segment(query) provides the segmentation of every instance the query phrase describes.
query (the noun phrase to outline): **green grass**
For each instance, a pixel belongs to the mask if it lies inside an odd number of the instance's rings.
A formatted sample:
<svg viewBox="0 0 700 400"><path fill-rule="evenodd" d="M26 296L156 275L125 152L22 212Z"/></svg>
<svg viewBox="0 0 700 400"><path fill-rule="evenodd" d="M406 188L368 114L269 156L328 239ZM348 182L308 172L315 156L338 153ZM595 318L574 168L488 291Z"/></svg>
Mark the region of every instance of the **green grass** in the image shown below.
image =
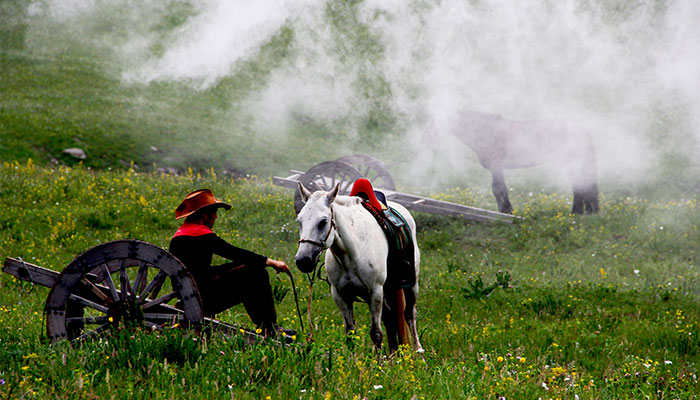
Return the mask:
<svg viewBox="0 0 700 400"><path fill-rule="evenodd" d="M415 214L422 257L418 322L425 355L403 349L392 355L374 352L368 333L368 311L361 303L355 308L359 330L348 345L340 316L324 284L316 284L312 298L313 344L300 333L295 346L281 347L265 342L249 348L236 336L199 337L167 326L162 333L120 330L76 347L47 345L41 315L49 291L0 273L0 398L253 398L352 399L517 398L521 399L696 398L700 345L700 307L698 169L690 127L683 128L683 109L661 113L647 133L649 143L675 144L651 166L658 170L637 187L601 179L602 213L591 216L569 216L571 199L550 188L541 189L540 169L509 172L513 204L522 220L514 226L473 223L429 214ZM186 2L172 2L166 12L139 17L125 16L123 3L107 4L80 24L80 34L72 26L29 11L29 0L6 0L0 5L0 259L15 257L59 271L86 248L121 238L141 239L165 248L177 226L172 210L189 191L206 186L235 207L217 221L216 232L237 245L293 263L298 238L290 191L272 185L268 177L355 152L372 154L387 163L401 190L495 210L496 205L488 190L490 176L447 138L438 151L446 152L416 171L410 165L421 163L395 145L409 119L394 110L392 88L374 64L384 57L380 36L360 16L361 2L329 1L323 11L335 49L347 64L360 66L352 86L370 106L362 116L316 118L299 111L274 133L258 131L246 102L264 89L271 74L295 60L294 29L285 25L248 58L210 88L196 89L188 82L154 82L146 86L122 81L122 67L111 53L132 30L157 38L147 52L163 54L169 35L197 11ZM288 280L273 280L281 324L299 329ZM240 305L219 316L225 321L251 327L246 311ZM88 158L81 163L61 152L70 146L85 149ZM309 282L293 269L303 302L308 294ZM152 173L159 167L177 168L181 176ZM625 10L613 6L611 17Z"/></svg>
<svg viewBox="0 0 700 400"><path fill-rule="evenodd" d="M165 329L162 333L122 330L73 348L66 345L48 346L43 335L42 310L48 291L0 274L0 386L1 398L322 398L498 398L694 398L700 357L698 246L700 213L697 200L679 201L604 198L599 216L572 216L565 197L541 194L513 199L523 220L514 226L475 223L427 214L416 214L422 258L418 324L426 354L418 355L405 348L390 356L374 352L368 333L368 312L362 303L356 306L358 329L351 345L347 344L340 316L324 283L315 285L312 306L315 331L313 344L300 332L296 345L284 347L263 343L248 348L237 336L197 337L177 329ZM216 231L233 243L292 263L297 240L291 192L258 178L235 180L209 174L176 176L90 170L83 166L47 168L12 162L0 166L0 257L15 257L59 271L81 251L102 242L123 238L141 239L165 247L178 224L171 213L184 194L197 187L211 187L217 195L235 206L217 221ZM435 197L472 204L487 202L488 193L454 189ZM281 324L299 329L292 295L288 292L277 306ZM251 323L240 305L220 315L223 320L250 327ZM308 282L294 270L303 303L308 293ZM474 294L480 280L482 287L494 286L487 296ZM290 283L273 279L273 286L283 293Z"/></svg>

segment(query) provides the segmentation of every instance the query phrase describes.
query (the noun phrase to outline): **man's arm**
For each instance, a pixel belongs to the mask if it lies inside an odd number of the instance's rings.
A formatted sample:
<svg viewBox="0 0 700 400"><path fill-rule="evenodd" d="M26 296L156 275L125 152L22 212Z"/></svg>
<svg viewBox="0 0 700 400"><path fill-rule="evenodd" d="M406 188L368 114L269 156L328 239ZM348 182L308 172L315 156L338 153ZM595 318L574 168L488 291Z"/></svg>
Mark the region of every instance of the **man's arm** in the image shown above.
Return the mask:
<svg viewBox="0 0 700 400"><path fill-rule="evenodd" d="M215 239L214 253L228 259L242 264L271 266L277 273L290 271L285 261L275 260L248 250L237 247L230 244L216 235L214 241Z"/></svg>
<svg viewBox="0 0 700 400"><path fill-rule="evenodd" d="M284 261L274 260L270 258L268 258L265 265L273 267L272 268L278 273L282 272L285 273L289 272L289 269L287 265Z"/></svg>

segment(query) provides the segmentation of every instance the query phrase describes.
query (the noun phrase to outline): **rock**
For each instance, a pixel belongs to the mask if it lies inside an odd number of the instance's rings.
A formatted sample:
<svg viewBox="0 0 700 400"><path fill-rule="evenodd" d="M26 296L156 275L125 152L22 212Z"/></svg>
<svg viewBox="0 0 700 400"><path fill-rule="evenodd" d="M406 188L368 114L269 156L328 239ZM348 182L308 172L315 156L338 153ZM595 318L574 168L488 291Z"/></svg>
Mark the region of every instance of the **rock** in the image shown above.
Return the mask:
<svg viewBox="0 0 700 400"><path fill-rule="evenodd" d="M158 167L157 170L157 172L164 174L178 176L176 175L180 175L179 171L177 169L170 167Z"/></svg>
<svg viewBox="0 0 700 400"><path fill-rule="evenodd" d="M78 148L67 148L69 149L64 149L62 153L67 154L77 159L83 160L87 157L85 153L82 149Z"/></svg>
<svg viewBox="0 0 700 400"><path fill-rule="evenodd" d="M126 168L132 168L136 171L140 170L140 167L135 163L131 162L121 159L119 162L120 164Z"/></svg>

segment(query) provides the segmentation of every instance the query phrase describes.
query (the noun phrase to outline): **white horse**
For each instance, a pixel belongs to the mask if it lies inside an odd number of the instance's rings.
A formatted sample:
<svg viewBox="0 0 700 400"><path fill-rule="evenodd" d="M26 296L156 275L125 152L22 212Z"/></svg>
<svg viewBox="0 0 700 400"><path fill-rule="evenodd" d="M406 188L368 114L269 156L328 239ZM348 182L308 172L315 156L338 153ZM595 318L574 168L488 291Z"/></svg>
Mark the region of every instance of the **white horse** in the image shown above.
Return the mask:
<svg viewBox="0 0 700 400"><path fill-rule="evenodd" d="M325 249L325 264L333 298L343 317L347 334L355 329L353 305L358 297L368 304L371 315L370 337L377 348L381 348L383 336L380 320L385 323L390 350L397 348L396 336L403 332L403 317L408 325L412 338L413 350L423 352L417 333L415 304L418 294L418 280L420 256L415 233L415 223L409 212L401 205L389 202L407 221L411 229L414 245L416 282L413 287L404 289L405 308L401 319L401 288L391 293L385 293L384 283L387 277L387 259L389 247L385 234L373 216L362 206L360 197L338 196L338 184L331 192L319 191L312 194L299 183L304 205L297 218L300 225L300 235L299 248L294 260L300 271L307 273L314 271L321 254ZM402 344L409 344L405 334L397 339Z"/></svg>

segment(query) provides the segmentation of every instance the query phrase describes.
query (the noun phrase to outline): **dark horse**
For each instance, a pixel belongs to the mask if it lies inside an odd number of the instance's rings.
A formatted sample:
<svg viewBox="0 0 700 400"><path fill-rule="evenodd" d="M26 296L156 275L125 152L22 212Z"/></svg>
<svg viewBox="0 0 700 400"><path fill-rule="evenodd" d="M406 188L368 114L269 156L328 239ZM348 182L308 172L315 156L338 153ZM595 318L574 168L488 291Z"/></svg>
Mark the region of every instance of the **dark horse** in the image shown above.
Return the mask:
<svg viewBox="0 0 700 400"><path fill-rule="evenodd" d="M567 175L573 190L573 202L572 213L577 214L599 212L599 205L596 172L595 149L589 134L577 129L573 129L565 124L552 121L516 121L508 120L498 115L467 111L463 111L449 128L451 133L475 152L481 165L492 173L492 187L500 212L511 213L512 209L504 179L504 170L529 167L549 163L554 165Z"/></svg>

